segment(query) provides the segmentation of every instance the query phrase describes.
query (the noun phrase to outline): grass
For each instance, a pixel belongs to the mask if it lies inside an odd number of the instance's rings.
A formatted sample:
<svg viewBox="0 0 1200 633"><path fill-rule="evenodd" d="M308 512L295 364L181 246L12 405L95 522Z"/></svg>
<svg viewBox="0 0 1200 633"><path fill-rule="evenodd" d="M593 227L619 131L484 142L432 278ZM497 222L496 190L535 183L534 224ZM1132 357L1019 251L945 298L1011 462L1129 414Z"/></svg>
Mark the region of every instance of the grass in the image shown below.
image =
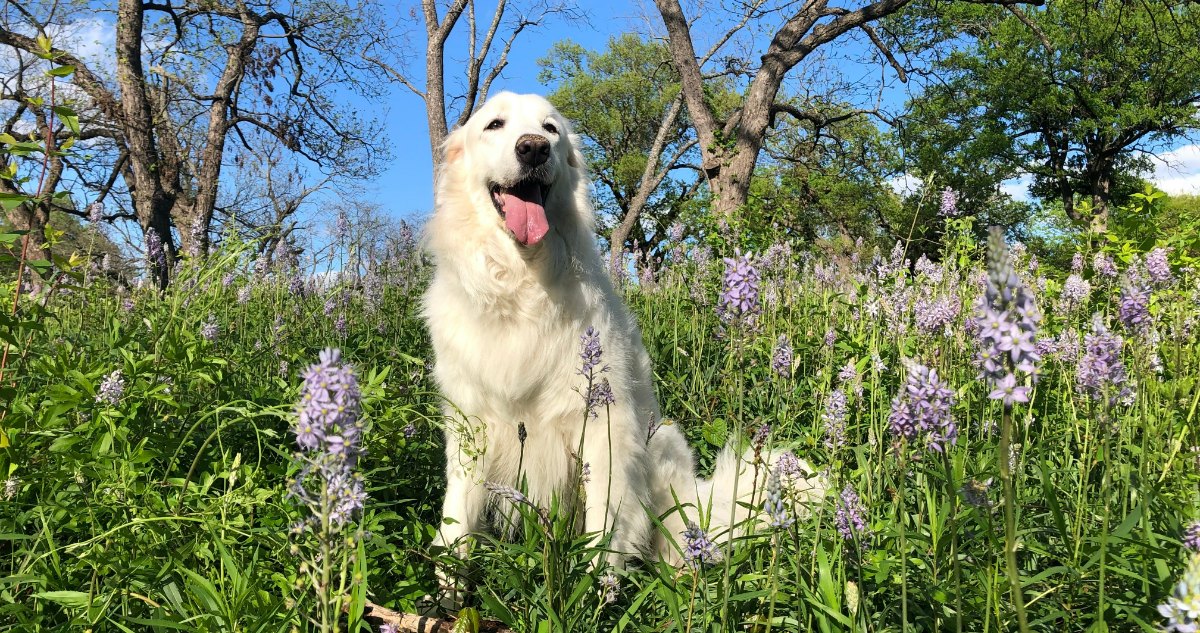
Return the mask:
<svg viewBox="0 0 1200 633"><path fill-rule="evenodd" d="M967 326L980 288L982 252L962 233L947 241L945 263L879 274L870 249L843 245L819 255L789 254L757 263L763 278L763 310L754 328L723 327L716 314L722 265L682 261L657 272L655 282L625 287L655 365L656 388L666 416L686 432L706 469L726 442L769 424L771 445L786 446L828 471L832 492L824 504L785 530L743 529L718 565L698 570L644 563L620 572L616 602L603 600L591 539L572 530L572 518L551 507L549 523L528 511L511 539L482 538L460 571L474 583L471 605L521 631L1005 631L1019 628L1005 546L1010 543L1029 630L1157 630L1157 611L1187 558L1181 535L1197 514L1197 378L1200 374L1198 276L1175 261L1175 281L1155 287L1151 307L1155 337L1120 326L1118 280L1095 277L1086 303L1067 310L1059 295L1065 273L1018 264L1046 316L1039 336L1086 335L1096 312L1125 340L1122 357L1135 389L1129 402L1108 407L1076 389L1076 360L1059 352L1045 354L1030 405L1017 405L1008 420L972 363L978 340ZM362 388L366 454L359 464L370 496L345 550L355 609L364 599L410 612L436 585L434 565L447 557L431 546L439 517L443 482L440 401L429 376L430 349L415 308L428 270L408 246L376 262L376 275L292 293L288 271L260 272L231 237L204 265L185 264L169 291L123 290L85 266L64 269L41 294L25 297L2 335L11 348L1 392L8 445L0 451L0 466L9 477L0 509L0 625L17 630L283 631L313 628L317 605L303 543L288 532L304 511L286 498L289 479L296 476L291 421L304 369L324 347L338 347L355 368ZM933 367L954 391L958 441L941 454L897 439L887 418L911 361ZM846 540L838 529L839 493L849 486L862 498L867 529ZM824 409L830 393L839 387L848 397L843 443L828 441ZM924 332L916 322L939 296L958 311L948 324ZM790 376L772 371L775 344L784 333L795 350ZM116 369L125 387L115 404L96 399L101 384ZM200 334L210 318L218 325L212 341ZM1005 439L1012 441L1011 461L1003 465ZM354 616L341 626L366 629Z"/></svg>

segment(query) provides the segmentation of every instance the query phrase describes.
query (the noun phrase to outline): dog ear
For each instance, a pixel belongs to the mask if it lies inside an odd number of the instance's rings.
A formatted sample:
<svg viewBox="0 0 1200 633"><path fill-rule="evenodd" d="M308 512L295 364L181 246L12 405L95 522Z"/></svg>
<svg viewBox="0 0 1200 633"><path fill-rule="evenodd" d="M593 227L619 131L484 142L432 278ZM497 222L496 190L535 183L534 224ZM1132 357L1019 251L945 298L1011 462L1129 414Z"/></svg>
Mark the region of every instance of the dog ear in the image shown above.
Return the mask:
<svg viewBox="0 0 1200 633"><path fill-rule="evenodd" d="M465 149L465 143L463 136L462 127L448 135L441 147L441 156L438 162L440 166L444 167L460 160Z"/></svg>
<svg viewBox="0 0 1200 633"><path fill-rule="evenodd" d="M582 141L580 135L571 132L568 136L570 143L571 149L567 157L567 162L570 167L578 169L584 167L584 159L579 149L582 145Z"/></svg>

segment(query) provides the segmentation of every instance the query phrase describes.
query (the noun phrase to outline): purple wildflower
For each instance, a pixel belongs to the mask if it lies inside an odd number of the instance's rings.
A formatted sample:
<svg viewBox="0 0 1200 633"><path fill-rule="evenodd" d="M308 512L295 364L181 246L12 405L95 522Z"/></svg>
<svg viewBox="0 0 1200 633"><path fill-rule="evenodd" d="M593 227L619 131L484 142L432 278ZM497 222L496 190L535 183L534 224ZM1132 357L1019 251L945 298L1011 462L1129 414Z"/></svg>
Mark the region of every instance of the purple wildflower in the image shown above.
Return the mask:
<svg viewBox="0 0 1200 633"><path fill-rule="evenodd" d="M1061 296L1067 310L1072 310L1085 304L1090 296L1091 290L1091 286L1089 282L1083 279L1081 275L1077 273L1072 273L1065 280Z"/></svg>
<svg viewBox="0 0 1200 633"><path fill-rule="evenodd" d="M916 440L920 436L924 436L926 447L936 452L943 452L948 444L956 444L957 429L952 410L955 404L954 391L939 379L936 369L915 364L910 365L904 389L893 399L889 421L892 432L908 441Z"/></svg>
<svg viewBox="0 0 1200 633"><path fill-rule="evenodd" d="M831 347L835 344L836 340L836 332L835 328L831 326L827 329L823 339L823 342L826 347Z"/></svg>
<svg viewBox="0 0 1200 633"><path fill-rule="evenodd" d="M763 510L769 516L769 524L772 528L781 529L788 529L795 521L790 515L788 508L783 499L782 488L779 469L775 469L769 476Z"/></svg>
<svg viewBox="0 0 1200 633"><path fill-rule="evenodd" d="M348 217L344 210L339 210L337 214L335 225L335 238L340 241L345 239L348 237L350 229L350 225Z"/></svg>
<svg viewBox="0 0 1200 633"><path fill-rule="evenodd" d="M1120 294L1119 313L1120 320L1129 331L1141 333L1147 331L1152 324L1149 308L1151 289L1135 266L1129 270L1123 282Z"/></svg>
<svg viewBox="0 0 1200 633"><path fill-rule="evenodd" d="M940 285L944 279L944 269L931 261L926 255L922 254L920 258L914 263L914 271L917 276L923 276L929 280L935 286Z"/></svg>
<svg viewBox="0 0 1200 633"><path fill-rule="evenodd" d="M1130 394L1126 381L1126 372L1121 356L1123 340L1108 330L1099 314L1093 316L1092 331L1084 337L1083 350L1076 364L1076 381L1077 389L1097 400L1106 400L1110 406L1120 398Z"/></svg>
<svg viewBox="0 0 1200 633"><path fill-rule="evenodd" d="M847 483L838 500L835 521L838 530L845 540L864 539L869 535L865 517L866 510L859 496L851 485Z"/></svg>
<svg viewBox="0 0 1200 633"><path fill-rule="evenodd" d="M988 397L992 399L1001 400L1005 406L1010 407L1015 403L1029 403L1031 387L1018 385L1016 377L1013 373L1009 373L994 383L994 388Z"/></svg>
<svg viewBox="0 0 1200 633"><path fill-rule="evenodd" d="M655 284L655 273L652 260L647 257L640 268L639 277L639 285L643 292L651 291Z"/></svg>
<svg viewBox="0 0 1200 633"><path fill-rule="evenodd" d="M161 269L166 268L167 263L165 250L161 239L157 232L153 229L148 229L145 234L145 239L147 251L147 259L150 264Z"/></svg>
<svg viewBox="0 0 1200 633"><path fill-rule="evenodd" d="M202 323L199 332L200 336L210 343L215 342L219 333L219 327L216 321L215 315L210 314L207 320Z"/></svg>
<svg viewBox="0 0 1200 633"><path fill-rule="evenodd" d="M1185 548L1193 552L1200 552L1200 521L1192 521L1185 529L1182 541Z"/></svg>
<svg viewBox="0 0 1200 633"><path fill-rule="evenodd" d="M668 227L667 235L669 240L673 243L678 244L682 242L684 233L684 227L681 223L675 222Z"/></svg>
<svg viewBox="0 0 1200 633"><path fill-rule="evenodd" d="M711 248L706 245L701 245L692 249L691 254L691 258L698 270L702 272L706 270L711 262L713 253Z"/></svg>
<svg viewBox="0 0 1200 633"><path fill-rule="evenodd" d="M771 429L769 424L761 424L756 430L751 439L751 443L753 448L756 453L761 453L765 447L769 438Z"/></svg>
<svg viewBox="0 0 1200 633"><path fill-rule="evenodd" d="M848 409L846 396L843 390L839 388L832 391L827 398L822 416L825 433L825 447L833 451L845 445L846 423Z"/></svg>
<svg viewBox="0 0 1200 633"><path fill-rule="evenodd" d="M858 370L853 360L849 360L846 365L841 368L837 376L838 380L843 383L851 383L858 380Z"/></svg>
<svg viewBox="0 0 1200 633"><path fill-rule="evenodd" d="M608 366L600 366L603 352L598 331L590 325L580 337L582 366L579 373L590 381L598 374L608 371Z"/></svg>
<svg viewBox="0 0 1200 633"><path fill-rule="evenodd" d="M117 369L110 373L101 383L99 387L95 398L96 402L101 403L107 402L110 405L114 406L118 404L124 392L125 386L121 370Z"/></svg>
<svg viewBox="0 0 1200 633"><path fill-rule="evenodd" d="M959 299L956 295L946 295L931 300L924 296L917 299L914 308L914 314L917 327L922 331L929 334L941 334L945 336L950 336L952 332L952 325L957 318L961 307Z"/></svg>
<svg viewBox="0 0 1200 633"><path fill-rule="evenodd" d="M980 349L975 359L983 374L994 387L1001 381L1016 383L1014 371L1031 376L1035 375L1040 358L1034 341L1041 315L1036 306L1033 296L1014 270L1014 258L1005 245L1003 233L998 227L993 227L989 235L988 250L988 277L984 296L980 300L976 319L979 326ZM994 399L1004 399L1007 407L1020 399L1017 390L995 389L989 396ZM1012 374L1013 381L1006 380Z"/></svg>
<svg viewBox="0 0 1200 633"><path fill-rule="evenodd" d="M792 369L793 355L793 350L786 334L781 334L774 349L771 366L773 371L780 376L786 378L790 377Z"/></svg>
<svg viewBox="0 0 1200 633"><path fill-rule="evenodd" d="M87 210L87 217L89 222L95 224L101 222L103 219L104 205L101 201L96 201L88 205Z"/></svg>
<svg viewBox="0 0 1200 633"><path fill-rule="evenodd" d="M245 305L251 299L253 291L253 286L249 284L241 287L238 291L236 300L239 305Z"/></svg>
<svg viewBox="0 0 1200 633"><path fill-rule="evenodd" d="M698 570L716 564L721 558L721 554L717 546L695 522L688 522L687 527L682 535L685 540L685 545L683 557L685 563Z"/></svg>
<svg viewBox="0 0 1200 633"><path fill-rule="evenodd" d="M1077 252L1073 255L1071 267L1071 273L1080 274L1084 271L1084 257L1082 253Z"/></svg>
<svg viewBox="0 0 1200 633"><path fill-rule="evenodd" d="M1080 343L1079 334L1075 329L1061 331L1056 342L1055 348L1060 360L1064 362L1073 362L1078 358L1080 347Z"/></svg>
<svg viewBox="0 0 1200 633"><path fill-rule="evenodd" d="M290 294L298 298L303 298L305 294L305 285L303 276L300 273L299 269L295 269L289 279L289 284L288 288Z"/></svg>
<svg viewBox="0 0 1200 633"><path fill-rule="evenodd" d="M1183 577L1176 585L1171 595L1164 604L1158 605L1157 610L1167 621L1163 630L1166 633L1197 633L1200 629L1200 554L1193 554Z"/></svg>
<svg viewBox="0 0 1200 633"><path fill-rule="evenodd" d="M596 417L601 407L606 407L615 403L615 399L612 391L610 381L606 378L602 378L601 380L591 385L587 399L587 411L591 416Z"/></svg>
<svg viewBox="0 0 1200 633"><path fill-rule="evenodd" d="M378 311L382 305L384 286L384 282L382 277L373 265L368 271L363 280L363 294L365 303L368 309L372 312Z"/></svg>
<svg viewBox="0 0 1200 633"><path fill-rule="evenodd" d="M303 383L293 433L302 452L299 457L304 464L291 489L292 495L313 510L315 519L340 527L362 508L366 497L362 479L352 471L362 451L360 447L361 428L361 397L356 376L349 366L343 364L339 350L328 348L320 353L318 363L309 366L303 373ZM315 490L306 487L306 483L315 484Z"/></svg>
<svg viewBox="0 0 1200 633"><path fill-rule="evenodd" d="M1093 258L1093 271L1097 276L1111 278L1115 278L1118 273L1116 265L1109 256L1102 252L1097 252Z"/></svg>
<svg viewBox="0 0 1200 633"><path fill-rule="evenodd" d="M952 217L958 214L957 203L958 195L953 189L947 186L943 191L941 195L940 210L940 214L945 217Z"/></svg>
<svg viewBox="0 0 1200 633"><path fill-rule="evenodd" d="M1174 280L1168 260L1168 255L1172 249L1160 247L1152 250L1146 255L1145 261L1146 269L1149 275L1151 282L1156 285L1167 285Z"/></svg>
<svg viewBox="0 0 1200 633"><path fill-rule="evenodd" d="M340 337L346 337L348 327L347 324L347 317L345 313L340 313L334 323L334 329Z"/></svg>
<svg viewBox="0 0 1200 633"><path fill-rule="evenodd" d="M299 424L311 428L313 433L323 438L338 434L356 438L358 434L358 420L361 399L357 379L352 370L341 362L340 350L328 348L319 355L319 363L309 366L304 372L300 403L297 409ZM319 446L311 441L298 441L302 449L315 450Z"/></svg>
<svg viewBox="0 0 1200 633"><path fill-rule="evenodd" d="M881 373L887 370L887 366L884 362L881 357L878 353L872 353L872 370L878 373Z"/></svg>
<svg viewBox="0 0 1200 633"><path fill-rule="evenodd" d="M202 244L207 232L207 228L203 220L200 216L196 216L191 224L188 236L189 240L188 252L191 257L199 257L205 254L202 251Z"/></svg>
<svg viewBox="0 0 1200 633"><path fill-rule="evenodd" d="M761 276L754 265L752 255L737 253L735 258L724 258L725 268L723 290L719 298L718 313L724 323L742 322L752 327L761 309L759 298Z"/></svg>
<svg viewBox="0 0 1200 633"><path fill-rule="evenodd" d="M786 267L792 259L792 249L790 243L785 241L773 243L764 253L762 259L763 267L768 270L777 270Z"/></svg>
<svg viewBox="0 0 1200 633"><path fill-rule="evenodd" d="M802 471L801 461L790 451L783 451L777 458L775 464L775 469L782 476L790 478L796 476L807 476Z"/></svg>
<svg viewBox="0 0 1200 633"><path fill-rule="evenodd" d="M613 571L609 570L598 579L599 584L603 594L605 604L612 604L616 602L619 590L619 580Z"/></svg>
<svg viewBox="0 0 1200 633"><path fill-rule="evenodd" d="M410 422L403 427L402 432L406 439L411 439L416 436L417 432L417 428L414 422Z"/></svg>

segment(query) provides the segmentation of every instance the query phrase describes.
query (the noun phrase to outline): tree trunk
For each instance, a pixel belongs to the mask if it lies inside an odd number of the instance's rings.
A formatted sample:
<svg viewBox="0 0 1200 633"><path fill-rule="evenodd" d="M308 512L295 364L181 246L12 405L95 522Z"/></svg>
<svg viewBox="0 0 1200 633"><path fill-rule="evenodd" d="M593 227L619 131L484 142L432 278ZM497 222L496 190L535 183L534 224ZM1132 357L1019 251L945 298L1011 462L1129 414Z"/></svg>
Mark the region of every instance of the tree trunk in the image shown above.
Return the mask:
<svg viewBox="0 0 1200 633"><path fill-rule="evenodd" d="M243 31L236 45L227 46L228 54L225 67L215 89L213 102L210 106L206 137L196 174L196 192L193 203L186 213L175 212L176 222L184 252L201 259L208 254L209 241L208 237L216 202L226 139L230 126L230 106L233 100L233 96L244 76L247 62L258 42L261 28L257 18L248 12L242 12Z"/></svg>
<svg viewBox="0 0 1200 633"><path fill-rule="evenodd" d="M161 289L167 288L176 252L170 228L170 214L174 200L164 191L157 173L159 163L153 128L153 113L147 93L141 56L144 15L142 0L118 0L118 12L116 28L117 82L120 89L121 120L129 156L128 166L134 180L128 183L134 208L144 232L154 231L160 239L165 259L150 266L157 286Z"/></svg>
<svg viewBox="0 0 1200 633"><path fill-rule="evenodd" d="M742 108L722 125L707 101L702 74L690 33L690 25L684 15L678 0L654 0L668 33L668 48L680 75L682 91L699 139L703 158L702 167L713 195L713 213L727 217L746 203L755 166L771 123L771 110L786 74L818 47L836 39L847 32L899 11L912 0L878 0L852 11L827 8L828 0L805 0L775 33L745 93Z"/></svg>
<svg viewBox="0 0 1200 633"><path fill-rule="evenodd" d="M1106 233L1109 217L1109 212L1111 201L1111 186L1112 180L1111 169L1103 169L1091 178L1091 189L1092 209L1091 228L1094 233Z"/></svg>
<svg viewBox="0 0 1200 633"><path fill-rule="evenodd" d="M693 143L687 143L676 150L675 155L659 170L659 161L683 106L682 94L673 101L660 126L648 154L648 158L637 191L624 211L621 221L613 230L610 236L610 268L615 270L619 264L624 247L631 233L654 190L659 186L670 170L672 165Z"/></svg>

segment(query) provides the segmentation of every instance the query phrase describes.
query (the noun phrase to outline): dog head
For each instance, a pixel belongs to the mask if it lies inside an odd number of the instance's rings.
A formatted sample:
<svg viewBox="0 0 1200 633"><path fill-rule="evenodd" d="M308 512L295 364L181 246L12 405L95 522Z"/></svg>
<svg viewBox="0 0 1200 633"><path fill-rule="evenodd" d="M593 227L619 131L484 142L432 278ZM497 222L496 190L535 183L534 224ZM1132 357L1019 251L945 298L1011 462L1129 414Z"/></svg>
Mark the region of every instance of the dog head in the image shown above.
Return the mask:
<svg viewBox="0 0 1200 633"><path fill-rule="evenodd" d="M564 210L576 208L572 200L582 179L582 161L568 123L547 100L539 96L503 92L494 96L478 109L464 125L450 134L444 146L439 173L439 190L465 188L480 222L507 231L518 246L531 247L544 240L554 223L574 219L561 216Z"/></svg>

